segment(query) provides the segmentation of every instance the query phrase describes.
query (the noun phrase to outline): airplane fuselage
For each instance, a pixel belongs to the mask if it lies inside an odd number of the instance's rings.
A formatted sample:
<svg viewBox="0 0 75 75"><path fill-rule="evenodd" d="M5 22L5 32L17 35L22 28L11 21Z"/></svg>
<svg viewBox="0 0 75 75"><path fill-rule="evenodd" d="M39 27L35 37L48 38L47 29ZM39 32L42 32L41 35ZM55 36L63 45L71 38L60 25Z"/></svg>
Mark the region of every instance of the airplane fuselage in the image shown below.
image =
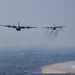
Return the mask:
<svg viewBox="0 0 75 75"><path fill-rule="evenodd" d="M21 28L19 27L15 29L18 31L21 31Z"/></svg>
<svg viewBox="0 0 75 75"><path fill-rule="evenodd" d="M53 30L56 30L56 27L54 27Z"/></svg>

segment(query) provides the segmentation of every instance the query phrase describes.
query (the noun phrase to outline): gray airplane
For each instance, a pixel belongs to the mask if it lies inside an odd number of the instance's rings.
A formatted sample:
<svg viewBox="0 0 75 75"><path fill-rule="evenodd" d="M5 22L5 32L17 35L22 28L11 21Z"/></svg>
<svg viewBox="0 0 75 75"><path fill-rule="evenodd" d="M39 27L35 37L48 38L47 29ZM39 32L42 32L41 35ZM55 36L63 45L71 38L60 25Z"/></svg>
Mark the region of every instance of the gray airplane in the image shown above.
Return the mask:
<svg viewBox="0 0 75 75"><path fill-rule="evenodd" d="M9 25L0 25L1 26L8 27L9 28L13 28L17 30L15 31L21 31L21 29L28 29L33 28L38 28L36 27L25 26L20 26L20 23L18 21L18 26L12 25L12 27L9 23Z"/></svg>
<svg viewBox="0 0 75 75"><path fill-rule="evenodd" d="M67 27L65 26L55 26L55 25L54 23L54 27L43 27L43 28L55 30L59 28Z"/></svg>

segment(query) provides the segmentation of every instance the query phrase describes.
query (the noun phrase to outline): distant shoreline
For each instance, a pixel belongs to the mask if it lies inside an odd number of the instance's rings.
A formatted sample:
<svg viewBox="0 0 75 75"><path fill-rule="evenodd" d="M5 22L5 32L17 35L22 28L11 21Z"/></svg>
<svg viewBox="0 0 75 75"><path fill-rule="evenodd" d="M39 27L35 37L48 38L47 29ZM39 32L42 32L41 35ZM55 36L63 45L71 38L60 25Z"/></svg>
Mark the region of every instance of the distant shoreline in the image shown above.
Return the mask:
<svg viewBox="0 0 75 75"><path fill-rule="evenodd" d="M68 62L63 62L50 65L43 66L42 69L42 73L45 74L58 74L71 73L75 73L75 68L71 66L73 66L74 65L75 67L75 61L66 61Z"/></svg>

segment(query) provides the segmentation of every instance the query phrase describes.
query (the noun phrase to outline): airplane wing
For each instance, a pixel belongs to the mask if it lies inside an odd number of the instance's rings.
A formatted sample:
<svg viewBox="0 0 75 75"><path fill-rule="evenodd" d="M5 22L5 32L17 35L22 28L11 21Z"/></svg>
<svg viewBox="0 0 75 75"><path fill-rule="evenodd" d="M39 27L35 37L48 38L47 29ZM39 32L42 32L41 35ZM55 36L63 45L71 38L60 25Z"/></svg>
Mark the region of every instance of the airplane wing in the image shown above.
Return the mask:
<svg viewBox="0 0 75 75"><path fill-rule="evenodd" d="M22 29L28 28L26 29L34 28L38 28L36 27L32 27L28 26L24 27L26 26L20 26L21 30Z"/></svg>
<svg viewBox="0 0 75 75"><path fill-rule="evenodd" d="M52 27L42 27L48 29L50 29L48 28L53 29L53 27Z"/></svg>
<svg viewBox="0 0 75 75"><path fill-rule="evenodd" d="M8 27L8 28L12 26L10 25L0 25L1 26Z"/></svg>
<svg viewBox="0 0 75 75"><path fill-rule="evenodd" d="M25 28L29 29L32 28L36 28L38 27L34 27L26 26Z"/></svg>
<svg viewBox="0 0 75 75"><path fill-rule="evenodd" d="M18 27L14 25L12 26L10 27L12 28L16 28Z"/></svg>
<svg viewBox="0 0 75 75"><path fill-rule="evenodd" d="M10 28L10 27L13 28L17 28L17 26L5 25L0 25L1 26L7 27Z"/></svg>
<svg viewBox="0 0 75 75"><path fill-rule="evenodd" d="M50 27L50 29L53 29L53 27Z"/></svg>
<svg viewBox="0 0 75 75"><path fill-rule="evenodd" d="M21 29L27 28L24 26L20 26Z"/></svg>
<svg viewBox="0 0 75 75"><path fill-rule="evenodd" d="M58 26L55 28L62 28L67 26Z"/></svg>

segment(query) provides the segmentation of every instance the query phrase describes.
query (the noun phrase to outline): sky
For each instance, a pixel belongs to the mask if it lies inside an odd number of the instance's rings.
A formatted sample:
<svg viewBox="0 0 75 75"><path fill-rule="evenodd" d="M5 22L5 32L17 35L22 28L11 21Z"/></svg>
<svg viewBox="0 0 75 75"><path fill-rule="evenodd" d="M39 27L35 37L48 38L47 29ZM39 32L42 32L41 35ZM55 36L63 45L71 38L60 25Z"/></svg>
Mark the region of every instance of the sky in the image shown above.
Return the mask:
<svg viewBox="0 0 75 75"><path fill-rule="evenodd" d="M14 47L12 46L18 47L16 46L23 47L21 46L26 47L35 47L35 46L39 47L43 47L60 46L58 47L63 46L61 47L66 46L75 46L75 0L0 0L0 24L7 25L5 24L15 25L17 26L18 25L18 21L19 21L21 26L34 26L39 28L35 29L28 29L30 30L24 29L19 32L12 28L0 27L0 47ZM52 26L54 25L55 23L57 27L58 26L63 25L61 26L66 26L66 27L62 29L64 30L59 30L58 34L59 35L55 36L55 31L51 36L50 33L52 31L44 29L41 27Z"/></svg>

